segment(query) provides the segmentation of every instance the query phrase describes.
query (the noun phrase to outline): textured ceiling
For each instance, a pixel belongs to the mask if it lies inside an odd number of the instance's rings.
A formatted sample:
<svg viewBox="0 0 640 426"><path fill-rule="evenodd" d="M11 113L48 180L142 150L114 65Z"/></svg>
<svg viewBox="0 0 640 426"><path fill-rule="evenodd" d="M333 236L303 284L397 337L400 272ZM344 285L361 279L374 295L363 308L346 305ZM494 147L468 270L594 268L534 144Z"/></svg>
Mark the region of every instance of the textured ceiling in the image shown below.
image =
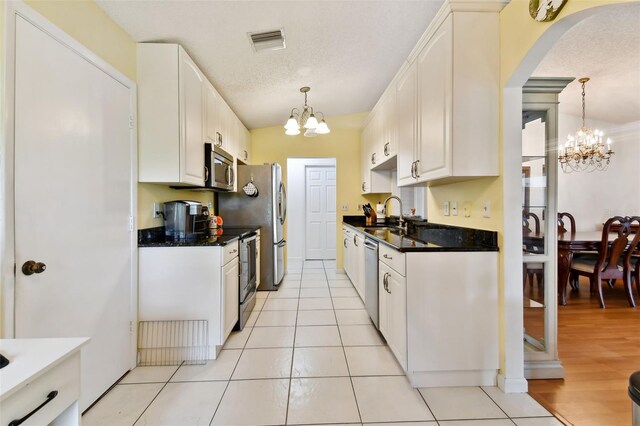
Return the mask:
<svg viewBox="0 0 640 426"><path fill-rule="evenodd" d="M442 4L443 0L397 1L203 1L118 1L98 0L98 5L138 42L176 42L182 45L248 128L259 128L285 123L292 107L300 107L305 99L298 89L310 85L309 104L329 117L370 110L402 64ZM254 53L247 36L248 32L277 29L284 27L287 49Z"/></svg>
<svg viewBox="0 0 640 426"><path fill-rule="evenodd" d="M552 48L532 75L542 77L573 77L577 78L560 95L561 112L581 116L581 86L577 79L584 76L592 78L586 85L586 120L588 126L590 118L617 123L625 123L640 120L640 4L603 8L601 12L581 22L566 33Z"/></svg>

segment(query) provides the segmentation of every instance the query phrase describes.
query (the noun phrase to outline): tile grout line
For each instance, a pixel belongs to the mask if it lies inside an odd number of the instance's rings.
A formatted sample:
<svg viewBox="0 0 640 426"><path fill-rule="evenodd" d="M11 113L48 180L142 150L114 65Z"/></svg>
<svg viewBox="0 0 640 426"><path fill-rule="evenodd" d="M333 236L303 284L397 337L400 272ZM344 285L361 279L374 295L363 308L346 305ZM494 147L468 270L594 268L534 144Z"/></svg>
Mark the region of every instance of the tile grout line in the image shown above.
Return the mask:
<svg viewBox="0 0 640 426"><path fill-rule="evenodd" d="M284 424L287 425L288 423L289 407L289 403L291 395L292 379L292 373L295 355L295 344L297 333L297 325L300 300L300 296L302 281L302 273L300 279L300 287L298 287L298 294L297 305L294 324L294 336L292 344L292 354L288 380L288 387L286 404L285 415L285 420ZM302 270L304 273L304 263L303 261Z"/></svg>
<svg viewBox="0 0 640 426"><path fill-rule="evenodd" d="M165 388L173 377L182 366L184 364L184 360L182 362L171 375L160 389L158 392L145 408L132 424L132 426L136 424L144 414L158 397L160 394Z"/></svg>
<svg viewBox="0 0 640 426"><path fill-rule="evenodd" d="M358 402L358 400L349 365L348 359L346 355L346 352L342 336L340 327L338 325L338 321L334 304L333 303L333 297L331 297L331 302L333 307L334 307L333 311L336 322L336 327L337 327L342 349L343 354L347 368L347 371L349 375L349 379L351 386L356 406L361 425L363 422L363 420L360 408ZM331 296L331 290L329 290L330 294ZM325 273L326 276L326 270Z"/></svg>

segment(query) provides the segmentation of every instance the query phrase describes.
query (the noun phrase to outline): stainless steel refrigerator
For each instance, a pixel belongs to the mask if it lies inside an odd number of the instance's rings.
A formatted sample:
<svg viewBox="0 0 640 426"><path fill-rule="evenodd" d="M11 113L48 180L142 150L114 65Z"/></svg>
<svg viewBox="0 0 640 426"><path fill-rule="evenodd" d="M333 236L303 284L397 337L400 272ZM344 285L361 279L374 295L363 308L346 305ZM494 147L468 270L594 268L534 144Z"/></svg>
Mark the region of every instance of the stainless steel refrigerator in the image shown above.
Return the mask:
<svg viewBox="0 0 640 426"><path fill-rule="evenodd" d="M234 193L218 193L218 213L223 219L224 225L239 226L259 226L261 234L260 253L260 286L258 290L276 290L281 282L284 275L284 248L286 244L284 237L283 227L286 217L286 193L282 178L281 166L277 163L269 165L238 165L237 170L238 191ZM257 196L248 196L242 188L252 181L258 191Z"/></svg>

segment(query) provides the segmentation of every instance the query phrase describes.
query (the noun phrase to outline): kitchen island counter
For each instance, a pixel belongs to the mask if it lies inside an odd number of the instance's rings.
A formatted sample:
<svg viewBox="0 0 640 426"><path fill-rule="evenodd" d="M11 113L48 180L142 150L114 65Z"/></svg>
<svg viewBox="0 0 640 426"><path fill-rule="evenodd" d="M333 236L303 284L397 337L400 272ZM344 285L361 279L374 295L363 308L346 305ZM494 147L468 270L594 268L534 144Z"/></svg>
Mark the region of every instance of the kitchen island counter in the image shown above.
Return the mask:
<svg viewBox="0 0 640 426"><path fill-rule="evenodd" d="M177 239L179 240L167 238L164 233L164 227L142 229L138 231L138 247L182 247L201 246L205 247L210 246L225 246L240 239L244 236L261 229L257 226L249 226L239 227L229 226L216 229L220 232L220 235L199 239Z"/></svg>

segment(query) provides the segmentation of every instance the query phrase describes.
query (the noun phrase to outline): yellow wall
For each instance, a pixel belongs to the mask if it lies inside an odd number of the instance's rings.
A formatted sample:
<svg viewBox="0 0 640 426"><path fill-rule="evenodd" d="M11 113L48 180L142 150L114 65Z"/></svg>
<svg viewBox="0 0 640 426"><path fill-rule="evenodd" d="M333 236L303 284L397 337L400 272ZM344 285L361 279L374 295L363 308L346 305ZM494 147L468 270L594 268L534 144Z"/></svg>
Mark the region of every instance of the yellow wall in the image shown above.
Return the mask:
<svg viewBox="0 0 640 426"><path fill-rule="evenodd" d="M369 113L365 112L327 119L332 133L314 138L305 138L302 134L297 136L286 136L282 125L266 128L251 130L252 142L252 163L257 164L278 162L283 168L283 179L286 183L286 174L287 158L336 158L337 186L337 223L341 224L343 215L362 215L362 211L357 211L357 205L369 202L374 206L382 196L378 194L364 197L360 193L359 181L361 181L360 164L360 133L364 120ZM342 245L338 244L337 261L338 268L342 267ZM337 241L341 241L341 226L337 225ZM339 207L343 204L348 204L349 210L344 213Z"/></svg>

